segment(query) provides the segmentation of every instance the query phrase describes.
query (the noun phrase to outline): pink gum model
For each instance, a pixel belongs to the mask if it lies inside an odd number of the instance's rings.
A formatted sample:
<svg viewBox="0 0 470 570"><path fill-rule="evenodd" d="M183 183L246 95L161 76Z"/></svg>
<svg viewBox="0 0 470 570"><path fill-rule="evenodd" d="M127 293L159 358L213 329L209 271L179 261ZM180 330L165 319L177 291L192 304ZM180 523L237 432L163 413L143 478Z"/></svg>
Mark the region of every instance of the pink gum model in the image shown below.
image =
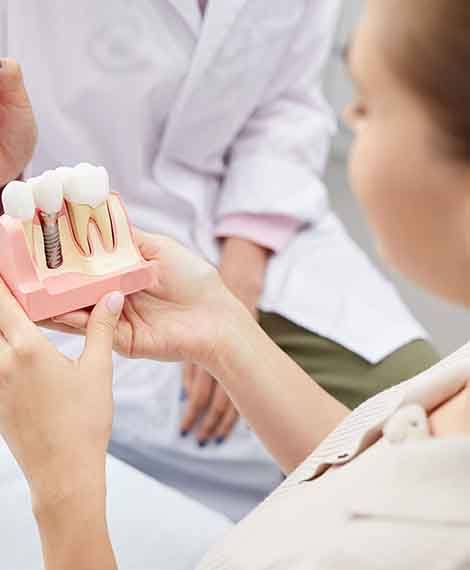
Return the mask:
<svg viewBox="0 0 470 570"><path fill-rule="evenodd" d="M21 221L4 214L0 219L0 274L31 320L36 322L79 309L95 305L104 295L113 291L120 291L127 295L149 287L153 283L154 263L145 261L140 255L141 261L120 271L100 276L94 276L76 272L65 273L48 277L44 280L40 280L38 271L30 253ZM136 252L139 251L136 244Z"/></svg>

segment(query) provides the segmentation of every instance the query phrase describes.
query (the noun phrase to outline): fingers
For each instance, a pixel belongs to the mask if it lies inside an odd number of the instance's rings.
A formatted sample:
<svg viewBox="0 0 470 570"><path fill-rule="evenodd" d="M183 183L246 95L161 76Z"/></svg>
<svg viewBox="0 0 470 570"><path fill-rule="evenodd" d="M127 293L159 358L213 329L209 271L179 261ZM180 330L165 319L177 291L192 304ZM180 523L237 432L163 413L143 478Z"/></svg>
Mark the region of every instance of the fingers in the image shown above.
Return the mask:
<svg viewBox="0 0 470 570"><path fill-rule="evenodd" d="M22 338L27 334L37 334L38 332L36 328L27 316L9 290L4 282L0 277L0 331L8 342L12 344L16 344L18 340Z"/></svg>
<svg viewBox="0 0 470 570"><path fill-rule="evenodd" d="M92 312L89 318L86 336L86 345L81 360L91 361L95 366L99 367L102 362L106 365L111 363L115 332L124 303L124 295L119 292L115 292L108 295L98 303Z"/></svg>
<svg viewBox="0 0 470 570"><path fill-rule="evenodd" d="M54 316L51 323L46 323L45 326L51 328L55 325L62 325L62 327L71 329L73 330L69 332L75 332L75 334L77 330L83 330L87 328L90 317L90 312L85 310L81 310L55 317Z"/></svg>
<svg viewBox="0 0 470 570"><path fill-rule="evenodd" d="M230 405L227 409L219 424L218 428L215 433L215 440L217 444L222 444L225 440L230 434L234 428L239 419L239 415L238 411L231 402Z"/></svg>
<svg viewBox="0 0 470 570"><path fill-rule="evenodd" d="M198 435L199 442L206 442L214 437L218 444L222 443L229 434L235 423L238 417L238 413L234 407L229 397L221 386L218 384L215 390L208 410L202 422Z"/></svg>
<svg viewBox="0 0 470 570"><path fill-rule="evenodd" d="M24 89L23 84L23 77L20 65L15 60L7 58L2 58L0 61L0 97L12 92L16 93L20 89Z"/></svg>
<svg viewBox="0 0 470 570"><path fill-rule="evenodd" d="M206 371L199 367L195 367L194 374L188 398L186 411L181 424L181 433L184 437L192 430L199 419L209 406L215 386L215 382L212 378Z"/></svg>
<svg viewBox="0 0 470 570"><path fill-rule="evenodd" d="M181 400L185 400L191 392L192 383L197 367L193 364L189 362L185 362L183 369L182 384L183 384L182 389L183 394Z"/></svg>

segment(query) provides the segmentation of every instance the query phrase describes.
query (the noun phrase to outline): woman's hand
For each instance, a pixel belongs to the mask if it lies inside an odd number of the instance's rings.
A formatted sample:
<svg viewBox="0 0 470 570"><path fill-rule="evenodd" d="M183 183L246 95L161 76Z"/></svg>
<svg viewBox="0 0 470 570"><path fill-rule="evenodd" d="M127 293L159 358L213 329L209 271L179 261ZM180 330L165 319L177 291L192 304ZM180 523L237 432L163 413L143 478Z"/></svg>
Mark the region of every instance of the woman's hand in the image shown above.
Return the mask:
<svg viewBox="0 0 470 570"><path fill-rule="evenodd" d="M114 292L96 306L89 320L85 350L78 361L72 361L58 352L28 318L0 278L0 431L17 460L29 483L34 510L40 533L46 570L95 568L113 570L117 568L107 529L106 510L105 458L112 427L112 348L114 332L124 300L122 294Z"/></svg>
<svg viewBox="0 0 470 570"><path fill-rule="evenodd" d="M202 367L186 362L183 374L183 382L187 404L184 416L181 423L181 432L184 437L198 424L197 438L201 447L205 446L210 439L214 438L217 444L223 443L237 423L239 416L238 411L222 386ZM258 302L263 290L267 263L271 252L265 248L247 240L235 237L225 238L222 248L222 255L219 269L221 277L226 286L247 309L256 321L258 319Z"/></svg>
<svg viewBox="0 0 470 570"><path fill-rule="evenodd" d="M286 472L294 469L347 414L346 408L323 390L281 350L265 334L244 306L228 291L215 269L170 239L148 235L138 232L136 237L144 258L156 261L154 286L143 292L130 295L126 300L122 317L117 327L114 346L120 352L129 356L193 362L204 368L221 382L242 414ZM55 328L68 332L80 332L84 330L90 317L88 312L80 311L56 319Z"/></svg>
<svg viewBox="0 0 470 570"><path fill-rule="evenodd" d="M114 349L127 357L156 359L167 361L192 361L210 369L223 330L227 329L231 307L240 305L223 285L216 269L169 238L151 235L136 231L136 241L145 260L156 261L154 272L154 285L146 290L128 296L115 334ZM89 311L82 310L55 318L47 326L67 332L84 334L90 315Z"/></svg>
<svg viewBox="0 0 470 570"><path fill-rule="evenodd" d="M112 420L112 345L114 330L124 300L120 293L113 294L98 304L89 319L86 347L79 361L70 360L58 352L27 317L0 279L0 431L22 469L29 483L35 508L37 512L75 492L75 488L85 483L93 484L94 478L104 473L104 459L111 432Z"/></svg>
<svg viewBox="0 0 470 570"><path fill-rule="evenodd" d="M0 69L0 187L17 178L31 160L37 140L37 129L30 101L24 86L21 70L18 64L10 59L2 59Z"/></svg>

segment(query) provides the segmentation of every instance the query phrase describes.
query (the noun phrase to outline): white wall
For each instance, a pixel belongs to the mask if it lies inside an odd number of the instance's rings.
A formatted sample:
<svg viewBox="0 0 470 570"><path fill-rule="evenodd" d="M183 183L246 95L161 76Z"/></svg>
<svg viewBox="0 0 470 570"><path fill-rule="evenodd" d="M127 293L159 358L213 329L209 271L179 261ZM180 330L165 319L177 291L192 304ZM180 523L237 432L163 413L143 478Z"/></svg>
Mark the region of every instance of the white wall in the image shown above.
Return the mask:
<svg viewBox="0 0 470 570"><path fill-rule="evenodd" d="M400 276L394 275L392 277L411 309L432 335L436 345L442 354L446 354L467 341L470 336L470 315L467 310L451 306L419 290ZM348 189L345 159L351 138L346 128L341 124L339 133L336 139L327 177L333 206L347 226L354 239L379 263L374 251L373 240L368 230L367 225L354 199ZM340 56L341 50L358 16L362 2L358 0L345 0L344 5L344 13L339 28L337 41L332 60L327 71L326 88L329 98L338 112L351 96L352 90L342 64Z"/></svg>

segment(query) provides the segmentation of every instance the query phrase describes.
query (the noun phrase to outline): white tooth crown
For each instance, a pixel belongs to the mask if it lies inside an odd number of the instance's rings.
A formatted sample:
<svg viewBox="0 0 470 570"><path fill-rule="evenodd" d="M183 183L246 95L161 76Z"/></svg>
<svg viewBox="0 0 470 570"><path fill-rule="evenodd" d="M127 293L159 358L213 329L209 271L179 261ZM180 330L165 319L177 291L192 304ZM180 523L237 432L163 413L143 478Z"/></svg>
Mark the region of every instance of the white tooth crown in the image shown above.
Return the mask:
<svg viewBox="0 0 470 570"><path fill-rule="evenodd" d="M60 212L63 202L63 185L61 177L54 171L47 171L33 183L33 188L36 205L39 209L48 214L54 214Z"/></svg>
<svg viewBox="0 0 470 570"><path fill-rule="evenodd" d="M64 180L64 195L69 202L77 204L87 205L93 208L96 208L108 199L110 192L109 177L105 167L97 167L83 163L74 168L72 174Z"/></svg>
<svg viewBox="0 0 470 570"><path fill-rule="evenodd" d="M8 184L3 191L2 196L2 200L5 213L10 216L25 221L31 221L34 217L36 208L33 193L33 185L25 182L17 181L13 181Z"/></svg>
<svg viewBox="0 0 470 570"><path fill-rule="evenodd" d="M54 173L55 172L62 182L64 186L68 179L72 176L74 172L74 168L62 166L55 169Z"/></svg>

